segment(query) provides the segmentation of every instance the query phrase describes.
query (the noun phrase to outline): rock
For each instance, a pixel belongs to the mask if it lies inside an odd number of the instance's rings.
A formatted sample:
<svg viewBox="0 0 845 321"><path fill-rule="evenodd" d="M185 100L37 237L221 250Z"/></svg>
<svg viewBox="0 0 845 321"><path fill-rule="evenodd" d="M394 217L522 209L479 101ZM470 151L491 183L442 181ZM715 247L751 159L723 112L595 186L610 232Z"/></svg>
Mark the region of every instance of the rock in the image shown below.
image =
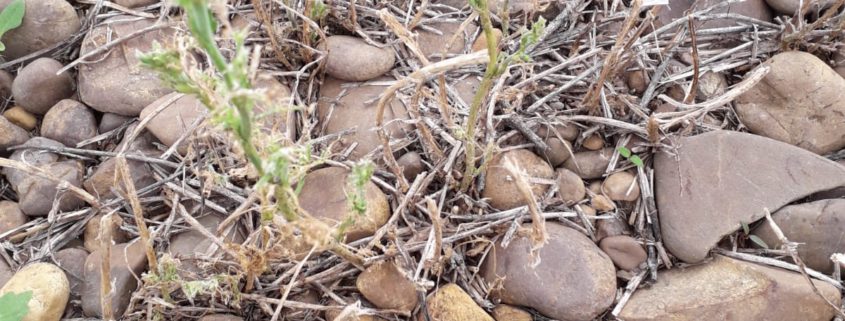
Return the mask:
<svg viewBox="0 0 845 321"><path fill-rule="evenodd" d="M173 100L174 96L181 94L173 93L168 95L164 96L145 107L140 113L140 118L143 119L153 114L163 104L170 102L164 109L150 120L146 127L146 129L165 145L169 147L173 145L192 128L193 123L199 119L206 116L208 112L205 106L196 98L192 95L184 95L177 99ZM177 150L181 155L187 154L190 139L186 138L178 145Z"/></svg>
<svg viewBox="0 0 845 321"><path fill-rule="evenodd" d="M313 216L331 225L339 224L348 219L355 220L346 230L346 240L350 242L373 235L376 230L386 223L390 215L390 208L385 194L372 182L368 182L366 186L365 197L367 201L367 208L363 217L351 210L347 197L348 189L346 184L349 170L338 167L328 167L313 171L306 175L302 183L303 185L298 198L300 206Z"/></svg>
<svg viewBox="0 0 845 321"><path fill-rule="evenodd" d="M29 64L20 70L13 84L12 89L16 104L28 111L35 114L45 114L50 108L63 99L73 96L73 81L71 77L67 72L60 75L55 74L64 66L59 62L49 58L39 58Z"/></svg>
<svg viewBox="0 0 845 321"><path fill-rule="evenodd" d="M646 91L648 87L650 82L650 78L647 71L642 69L637 70L629 71L624 73L625 81L630 93L637 95L642 95Z"/></svg>
<svg viewBox="0 0 845 321"><path fill-rule="evenodd" d="M497 321L533 321L533 318L531 314L519 308L504 304L500 304L493 309L492 314L493 318Z"/></svg>
<svg viewBox="0 0 845 321"><path fill-rule="evenodd" d="M198 265L200 258L206 258L211 253L207 253L213 247L217 248L212 241L202 233L194 228L177 234L171 237L168 252L175 258L179 259L182 264L180 269L189 274L199 274L205 270ZM198 222L209 231L217 235L217 229L224 218L215 214L210 214L197 218ZM224 243L242 243L244 239L236 224L223 239ZM191 275L187 275L183 277L192 277Z"/></svg>
<svg viewBox="0 0 845 321"><path fill-rule="evenodd" d="M55 253L54 257L57 265L64 271L69 282L70 296L76 299L80 297L81 290L83 281L85 261L89 253L83 249L77 248L66 248Z"/></svg>
<svg viewBox="0 0 845 321"><path fill-rule="evenodd" d="M260 89L264 90L269 101L265 103L259 103L254 108L254 115L261 115L262 117L255 120L261 124L261 129L268 133L285 133L287 130L287 115L291 93L290 89L272 76L268 74L259 74L254 84L255 89Z"/></svg>
<svg viewBox="0 0 845 321"><path fill-rule="evenodd" d="M25 13L20 26L5 33L2 39L6 47L2 54L7 62L22 57L40 50L48 48L68 39L81 29L81 23L73 6L65 0L25 0ZM0 0L0 12L7 7L13 0Z"/></svg>
<svg viewBox="0 0 845 321"><path fill-rule="evenodd" d="M69 298L69 283L63 271L55 265L47 263L34 263L21 268L0 290L0 297L10 293L21 293L31 291L32 295L27 305L29 309L24 317L19 321L57 321L61 319Z"/></svg>
<svg viewBox="0 0 845 321"><path fill-rule="evenodd" d="M478 306L468 294L456 284L451 283L443 286L428 296L426 310L432 321L495 321L482 308Z"/></svg>
<svg viewBox="0 0 845 321"><path fill-rule="evenodd" d="M475 52L488 49L488 44L485 33L481 32L477 39L473 43L471 48L472 52ZM503 34L501 30L497 28L493 28L493 32L495 43L498 45L501 41Z"/></svg>
<svg viewBox="0 0 845 321"><path fill-rule="evenodd" d="M605 179L601 186L601 189L604 195L608 196L610 200L617 201L635 201L639 199L640 193L639 185L637 181L637 177L629 172L625 171L621 171L610 175Z"/></svg>
<svg viewBox="0 0 845 321"><path fill-rule="evenodd" d="M85 180L83 185L86 191L101 199L107 199L115 196L111 189L124 190L122 182L124 181L123 176L118 175L117 158L110 158L98 165L89 178ZM145 162L126 159L128 171L136 190L140 190L155 183L156 181L152 171Z"/></svg>
<svg viewBox="0 0 845 321"><path fill-rule="evenodd" d="M507 159L511 159L515 166L526 173L525 179L529 182L533 196L537 199L542 197L550 186L545 184L531 184L531 178L555 179L554 170L540 157L526 149L509 150L495 155L487 166L485 187L482 193L482 197L488 199L491 206L500 210L506 210L529 204L518 190L514 175L505 167Z"/></svg>
<svg viewBox="0 0 845 321"><path fill-rule="evenodd" d="M648 259L648 255L642 245L635 239L629 236L623 235L604 237L599 244L600 248L607 254L616 266L623 270L631 271L637 268Z"/></svg>
<svg viewBox="0 0 845 321"><path fill-rule="evenodd" d="M18 106L13 107L8 109L2 114L5 118L14 124L28 131L34 130L37 124L37 120L34 115L33 115L24 109Z"/></svg>
<svg viewBox="0 0 845 321"><path fill-rule="evenodd" d="M18 194L20 207L23 212L29 216L43 216L47 215L53 206L53 201L57 196L61 198L58 204L59 211L66 211L74 209L82 205L83 201L69 191L59 195L57 189L58 183L52 180L38 176L32 175L24 178L15 188ZM76 187L81 187L84 169L82 165L77 161L71 160L48 164L43 166L44 170L52 176L65 181Z"/></svg>
<svg viewBox="0 0 845 321"><path fill-rule="evenodd" d="M770 7L782 14L789 15L791 16L796 14L801 7L802 1L800 0L765 0ZM816 1L813 1L809 7L808 12L813 12L830 6L837 1L834 0L820 0Z"/></svg>
<svg viewBox="0 0 845 321"><path fill-rule="evenodd" d="M335 79L327 78L320 90L320 97L317 108L319 118L325 129L324 134L333 134L351 130L351 134L340 138L339 145L345 149L357 142L357 146L350 154L350 160L360 160L370 153L382 147L382 142L375 128L376 124L377 100L388 86L380 85L359 84L349 88L342 88L345 82ZM409 118L407 111L399 99L395 99L385 108L384 117L385 128L390 138L397 139L405 136L414 129L401 121ZM393 79L387 78L379 78L378 81L387 81Z"/></svg>
<svg viewBox="0 0 845 321"><path fill-rule="evenodd" d="M11 279L14 274L14 272L9 266L6 262L5 259L0 259L0 288L1 288Z"/></svg>
<svg viewBox="0 0 845 321"><path fill-rule="evenodd" d="M615 203L608 198L607 196L603 195L595 195L592 196L590 205L596 210L600 212L608 212L613 211L616 207Z"/></svg>
<svg viewBox="0 0 845 321"><path fill-rule="evenodd" d="M536 148L536 152L554 167L560 166L573 155L573 150L570 142L575 140L578 135L578 130L576 126L572 125L555 125L552 127L545 125L540 125L536 132L539 137L543 139L544 143L550 148L544 152ZM555 130L549 130L553 128Z"/></svg>
<svg viewBox="0 0 845 321"><path fill-rule="evenodd" d="M593 151L599 150L603 148L605 143L604 139L599 135L597 134L593 134L583 140L582 145L584 148Z"/></svg>
<svg viewBox="0 0 845 321"><path fill-rule="evenodd" d="M88 108L75 100L65 99L58 103L46 113L42 122L42 126L41 130L42 136L58 141L69 147L78 147L79 143L94 137L97 135L97 124L93 112Z"/></svg>
<svg viewBox="0 0 845 321"><path fill-rule="evenodd" d="M127 8L132 8L151 5L159 2L159 0L115 0L115 3L119 5L123 6Z"/></svg>
<svg viewBox="0 0 845 321"><path fill-rule="evenodd" d="M621 219L616 217L611 218L613 219L605 219L597 220L596 225L596 234L595 232L596 239L600 241L606 237L609 237L621 235L630 235L629 225Z"/></svg>
<svg viewBox="0 0 845 321"><path fill-rule="evenodd" d="M328 51L326 59L326 73L330 76L338 79L350 81L364 81L376 78L386 73L391 69L395 63L394 51L390 47L381 48L370 45L361 39L349 36L335 35L327 38L325 43L321 43L317 49L323 51Z"/></svg>
<svg viewBox="0 0 845 321"><path fill-rule="evenodd" d="M568 204L577 203L586 197L586 189L583 180L576 174L564 168L558 168L556 171L557 177L558 195Z"/></svg>
<svg viewBox="0 0 845 321"><path fill-rule="evenodd" d="M736 113L751 132L804 148L819 154L827 154L845 147L845 105L845 80L840 76L823 61L808 53L793 51L776 54L764 64L772 68L762 81L736 99Z"/></svg>
<svg viewBox="0 0 845 321"><path fill-rule="evenodd" d="M614 151L612 148L605 148L600 150L594 151L577 152L564 162L563 167L577 174L584 179L592 179L599 178L603 176L609 164Z"/></svg>
<svg viewBox="0 0 845 321"><path fill-rule="evenodd" d="M7 100L11 98L12 94L12 86L14 79L14 75L4 70L0 70L0 100Z"/></svg>
<svg viewBox="0 0 845 321"><path fill-rule="evenodd" d="M20 209L19 205L13 201L0 201L0 235L12 230L23 225L27 222L27 218Z"/></svg>
<svg viewBox="0 0 845 321"><path fill-rule="evenodd" d="M475 75L471 74L456 81L451 84L457 94L457 96L467 108L471 105L475 95L479 88L481 82L481 78ZM455 103L458 104L457 100Z"/></svg>
<svg viewBox="0 0 845 321"><path fill-rule="evenodd" d="M549 318L576 321L587 321L595 319L613 303L616 292L616 272L612 261L589 238L575 230L553 222L545 222L549 241L539 251L539 264L532 268L531 241L528 236L520 236L512 240L506 249L497 243L484 262L481 269L485 281L488 285L501 284L491 295L500 299L505 303L533 308ZM523 226L530 229L530 223Z"/></svg>
<svg viewBox="0 0 845 321"><path fill-rule="evenodd" d="M749 263L719 256L711 262L682 269L676 268L663 272L657 282L651 286L638 289L621 311L619 318L628 321L650 321L665 320L682 321L705 320L756 320L779 321L797 320L814 321L828 321L835 315L825 302L815 294L800 274L784 270ZM838 290L831 285L820 281L813 281L824 296L838 305L841 298Z"/></svg>
<svg viewBox="0 0 845 321"><path fill-rule="evenodd" d="M118 128L122 125L134 118L131 117L120 115L112 113L104 113L100 121L98 129L99 133L106 133Z"/></svg>
<svg viewBox="0 0 845 321"><path fill-rule="evenodd" d="M416 307L419 302L415 285L401 269L392 262L380 262L370 266L358 276L356 283L357 288L364 296L369 301L379 308L411 312Z"/></svg>
<svg viewBox="0 0 845 321"><path fill-rule="evenodd" d="M54 163L59 160L59 154L54 153L44 150L32 148L23 148L15 150L9 158L13 160L37 167L43 167L42 165ZM32 175L27 172L8 167L2 169L2 173L13 187L19 185L23 180ZM30 147L41 147L64 148L65 146L58 142L53 140L41 137L34 137L23 143L23 146Z"/></svg>
<svg viewBox="0 0 845 321"><path fill-rule="evenodd" d="M0 153L6 154L8 152L6 148L22 144L29 139L29 135L27 131L22 128L17 126L4 117L0 117Z"/></svg>
<svg viewBox="0 0 845 321"><path fill-rule="evenodd" d="M136 289L138 281L135 276L139 277L147 268L147 258L141 241L137 241L130 243L114 244L111 249L110 266L110 272L112 295L111 305L115 317L120 318L128 306L132 293ZM86 316L93 317L102 317L100 289L101 279L101 264L104 254L101 249L88 255L85 262L84 276L85 282L82 288L82 308Z"/></svg>
<svg viewBox="0 0 845 321"><path fill-rule="evenodd" d="M770 8L766 4L770 0L748 0L741 2L735 3L712 10L711 14L718 14L731 13L749 17L770 23L773 19L773 14ZM677 19L687 15L687 12L695 3L698 10L707 8L720 3L720 0L669 0L669 6L663 7L657 16L656 28L671 23ZM719 19L701 21L698 22L696 28L698 30L736 26L740 24L750 24L747 22L729 18Z"/></svg>
<svg viewBox="0 0 845 321"><path fill-rule="evenodd" d="M708 71L699 76L699 83L697 89L697 93L696 97L701 101L709 100L722 95L726 92L729 85L725 74Z"/></svg>
<svg viewBox="0 0 845 321"><path fill-rule="evenodd" d="M833 58L835 62L834 69L840 76L845 77L845 46L838 51L839 52L834 53ZM2 96L2 89L0 89L0 96Z"/></svg>
<svg viewBox="0 0 845 321"><path fill-rule="evenodd" d="M830 259L831 255L835 253L842 253L845 243L843 236L845 229L845 199L830 199L807 203L787 206L772 214L773 219L781 229L788 240L792 242L799 242L798 254L808 267L827 274L833 273L834 266ZM758 236L771 248L779 249L782 244L773 231L768 223L763 223L751 233Z"/></svg>
<svg viewBox="0 0 845 321"><path fill-rule="evenodd" d="M102 242L100 238L100 234L101 226L105 217L105 214L98 214L86 223L84 231L84 247L89 252L95 252L102 249ZM128 241L129 235L124 231L119 228L123 225L123 220L119 215L115 214L111 216L111 223L108 227L110 230L111 238L114 244L124 243Z"/></svg>
<svg viewBox="0 0 845 321"><path fill-rule="evenodd" d="M468 25L464 30L459 30L461 22L434 22L426 26L441 32L441 34L421 29L417 29L417 42L422 53L429 59L434 62L456 55L464 53L467 46L467 41L476 33L478 29L477 25L473 24ZM456 36L460 31L460 34Z"/></svg>
<svg viewBox="0 0 845 321"><path fill-rule="evenodd" d="M78 65L78 76L79 96L81 101L95 110L129 116L138 116L142 109L157 99L173 91L160 80L155 72L142 66L136 55L137 52L148 52L152 50L154 41L160 43L162 47L166 47L174 41L175 33L171 27L145 33L123 42L108 52L92 56L87 60L92 62ZM105 44L110 39L116 39L152 25L157 21L153 19L139 19L133 16L117 16L106 20L86 35L81 46L80 55L86 54Z"/></svg>
<svg viewBox="0 0 845 321"><path fill-rule="evenodd" d="M831 161L802 149L760 136L730 131L714 131L705 134L679 139L675 144L677 148L672 155L665 153L656 154L654 168L655 195L664 244L669 251L681 260L690 263L702 261L721 238L739 229L742 223L750 223L764 217L764 208L774 211L787 204L811 194L845 185L845 168Z"/></svg>
<svg viewBox="0 0 845 321"><path fill-rule="evenodd" d="M398 165L402 170L403 174L407 180L412 181L421 173L422 173L425 168L421 158L420 154L416 152L407 152L397 160Z"/></svg>
<svg viewBox="0 0 845 321"><path fill-rule="evenodd" d="M199 321L243 321L243 318L237 316L231 315L218 314L214 314L212 315L206 315L199 319Z"/></svg>

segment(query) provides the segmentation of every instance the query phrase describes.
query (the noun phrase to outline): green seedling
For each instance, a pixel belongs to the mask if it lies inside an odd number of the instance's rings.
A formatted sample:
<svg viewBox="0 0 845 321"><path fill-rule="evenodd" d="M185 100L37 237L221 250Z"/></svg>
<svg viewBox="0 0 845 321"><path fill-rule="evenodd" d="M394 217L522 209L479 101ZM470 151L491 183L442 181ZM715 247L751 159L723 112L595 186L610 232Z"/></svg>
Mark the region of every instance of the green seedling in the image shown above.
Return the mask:
<svg viewBox="0 0 845 321"><path fill-rule="evenodd" d="M750 229L748 224L744 222L741 222L742 227L744 235L750 240L757 245L764 249L768 249L770 248L760 237L756 235L750 234Z"/></svg>
<svg viewBox="0 0 845 321"><path fill-rule="evenodd" d="M20 26L25 13L25 5L24 0L13 0L9 5L0 12L0 39L7 32ZM5 45L0 41L0 52L5 51Z"/></svg>
<svg viewBox="0 0 845 321"><path fill-rule="evenodd" d="M623 146L617 148L619 154L632 163L638 167L643 167L644 165L643 161L638 155L632 154L632 152L627 148Z"/></svg>
<svg viewBox="0 0 845 321"><path fill-rule="evenodd" d="M27 291L22 293L14 293L10 292L0 296L0 321L19 321L23 319L29 311L28 303L32 298L32 291Z"/></svg>

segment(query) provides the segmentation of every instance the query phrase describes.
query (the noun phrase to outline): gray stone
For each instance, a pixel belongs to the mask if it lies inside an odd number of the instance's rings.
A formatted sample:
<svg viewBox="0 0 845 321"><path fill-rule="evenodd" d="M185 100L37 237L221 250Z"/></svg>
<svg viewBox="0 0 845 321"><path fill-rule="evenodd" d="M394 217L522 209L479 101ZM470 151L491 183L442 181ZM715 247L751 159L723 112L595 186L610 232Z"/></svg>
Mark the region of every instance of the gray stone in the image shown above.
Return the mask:
<svg viewBox="0 0 845 321"><path fill-rule="evenodd" d="M670 252L683 261L691 263L702 261L721 238L741 228L742 223L750 223L764 217L764 208L774 211L785 205L814 193L845 185L845 168L829 160L797 147L760 136L730 131L716 131L705 134L678 139L675 143L674 155L664 152L655 155L655 194L664 244Z"/></svg>
<svg viewBox="0 0 845 321"><path fill-rule="evenodd" d="M116 244L111 247L110 266L109 270L113 294L111 306L115 317L120 318L128 306L132 293L137 287L138 282L136 275L139 279L141 275L147 268L147 258L142 243L137 240L131 243ZM101 264L104 254L101 249L88 255L85 262L84 271L84 277L85 281L82 287L82 307L86 316L95 317L103 317L100 292L101 278Z"/></svg>

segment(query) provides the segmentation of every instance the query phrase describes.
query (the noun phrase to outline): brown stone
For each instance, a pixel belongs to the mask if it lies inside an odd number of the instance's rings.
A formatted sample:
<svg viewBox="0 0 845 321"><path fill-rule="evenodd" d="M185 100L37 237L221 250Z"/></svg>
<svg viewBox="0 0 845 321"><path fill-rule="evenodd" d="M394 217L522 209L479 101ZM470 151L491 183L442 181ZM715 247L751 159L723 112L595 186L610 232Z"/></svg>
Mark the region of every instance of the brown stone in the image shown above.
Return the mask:
<svg viewBox="0 0 845 321"><path fill-rule="evenodd" d="M168 251L173 257L180 260L183 278L193 278L195 274L200 274L205 270L197 264L214 253L208 253L215 246L213 242L201 232L195 229L192 229L173 235L170 240L170 244ZM217 235L217 229L224 218L215 214L208 214L196 219L205 228L213 234ZM222 239L224 243L241 243L244 239L243 235L236 225Z"/></svg>
<svg viewBox="0 0 845 321"><path fill-rule="evenodd" d="M644 263L648 257L647 253L641 244L635 239L629 236L623 235L604 237L599 244L600 248L608 255L615 265L621 269L630 271L638 268L640 264Z"/></svg>
<svg viewBox="0 0 845 321"><path fill-rule="evenodd" d="M519 308L504 304L500 304L495 307L492 312L493 318L497 321L533 321L533 318L531 314Z"/></svg>
<svg viewBox="0 0 845 321"><path fill-rule="evenodd" d="M630 230L629 226L624 220L614 217L610 219L605 219L597 220L596 225L596 231L595 235L597 240L601 240L606 237L610 237L620 235L630 235Z"/></svg>
<svg viewBox="0 0 845 321"><path fill-rule="evenodd" d="M5 201L0 201L0 235L12 230L23 225L27 222L27 218L20 209L18 203L3 200Z"/></svg>
<svg viewBox="0 0 845 321"><path fill-rule="evenodd" d="M347 196L348 190L346 182L350 171L339 167L328 167L313 171L306 175L302 183L303 185L299 195L299 205L313 216L333 226L352 218L355 222L346 228L346 238L349 242L373 235L377 229L386 223L390 215L390 210L386 195L372 182L368 182L366 186L365 197L367 201L367 208L363 217L351 209Z"/></svg>
<svg viewBox="0 0 845 321"><path fill-rule="evenodd" d="M101 230L101 225L105 216L104 214L98 214L86 223L84 231L84 247L89 252L96 252L102 248L102 242L100 238ZM124 231L119 228L123 225L123 219L121 219L119 215L115 214L110 216L111 218L111 222L109 226L111 238L114 243L124 243L129 239L129 235Z"/></svg>
<svg viewBox="0 0 845 321"><path fill-rule="evenodd" d="M84 282L84 271L85 261L89 253L83 249L77 248L66 248L55 253L54 257L56 263L65 273L69 283L70 294L72 298L79 298L81 294L82 283Z"/></svg>
<svg viewBox="0 0 845 321"><path fill-rule="evenodd" d="M43 137L55 140L69 147L77 147L80 142L90 139L97 135L97 124L93 112L86 106L74 100L66 99L59 102L51 108L45 115L42 122L41 133Z"/></svg>
<svg viewBox="0 0 845 321"><path fill-rule="evenodd" d="M578 130L576 126L572 125L556 125L552 127L545 125L540 125L536 133L550 149L546 150L542 150L535 148L536 152L554 167L561 165L572 156L573 150L570 142L574 140L578 134Z"/></svg>
<svg viewBox="0 0 845 321"><path fill-rule="evenodd" d="M576 174L564 168L559 168L556 171L557 177L558 195L567 203L577 203L586 197L586 189L583 180Z"/></svg>
<svg viewBox="0 0 845 321"><path fill-rule="evenodd" d="M642 95L647 89L649 85L650 79L647 71L640 69L641 70L636 70L625 72L625 81L630 93L637 95Z"/></svg>
<svg viewBox="0 0 845 321"><path fill-rule="evenodd" d="M59 321L64 313L69 297L69 283L64 272L55 265L47 263L33 263L24 267L13 275L0 290L0 297L12 293L31 292L31 298L27 303L28 311L23 318L13 320L28 321Z"/></svg>
<svg viewBox="0 0 845 321"><path fill-rule="evenodd" d="M69 211L83 204L82 200L70 192L65 192L59 196L57 188L59 184L55 181L35 175L31 175L24 178L15 188L18 194L20 207L23 212L29 216L43 216L47 215L53 206L53 201L57 196L61 197L57 208L61 211ZM43 169L52 176L61 180L66 181L72 185L77 187L81 187L83 173L84 169L78 161L71 160L44 165Z"/></svg>
<svg viewBox="0 0 845 321"><path fill-rule="evenodd" d="M428 296L426 310L432 321L494 321L492 317L485 312L482 308L478 306L468 294L456 284L451 283L443 286Z"/></svg>
<svg viewBox="0 0 845 321"><path fill-rule="evenodd" d="M397 160L398 165L402 170L403 174L407 180L412 181L425 169L422 159L419 153L415 152L407 152Z"/></svg>
<svg viewBox="0 0 845 321"><path fill-rule="evenodd" d="M89 57L89 63L78 65L78 76L79 96L81 101L95 110L129 116L136 116L147 106L156 100L173 91L159 79L156 72L142 66L136 52L148 52L153 50L153 43L158 42L162 47L166 47L172 43L175 37L174 28L164 28L145 33L123 42L109 51ZM106 20L89 32L83 40L79 55L84 55L98 48L110 40L126 36L133 32L149 27L156 23L156 19L139 19L133 16L116 16Z"/></svg>
<svg viewBox="0 0 845 321"><path fill-rule="evenodd" d="M636 176L626 171L621 171L610 175L604 180L601 186L601 190L604 195L608 196L610 200L617 201L635 201L639 199L640 193L639 184Z"/></svg>
<svg viewBox="0 0 845 321"><path fill-rule="evenodd" d="M119 172L117 158L109 158L100 164L83 184L86 191L101 199L107 199L115 196L111 189L121 190L125 190L123 184L124 178L118 174ZM136 191L144 188L155 183L156 181L152 172L145 162L127 159L126 160L127 169L134 185Z"/></svg>
<svg viewBox="0 0 845 321"><path fill-rule="evenodd" d="M709 100L722 95L726 92L729 85L725 74L709 71L702 74L699 78L696 97L701 101Z"/></svg>
<svg viewBox="0 0 845 321"><path fill-rule="evenodd" d="M614 151L612 148L605 148L600 150L580 152L574 154L564 162L563 167L577 174L584 179L592 179L599 178L603 176L609 164Z"/></svg>
<svg viewBox="0 0 845 321"><path fill-rule="evenodd" d="M58 154L45 150L33 148L22 148L16 150L9 158L13 160L37 167L43 167L42 165L54 163L60 159ZM21 170L8 167L2 169L2 173L6 176L6 178L12 186L16 186L31 174ZM61 148L66 147L62 144L53 140L41 137L33 137L25 142L22 146L31 147L42 147Z"/></svg>
<svg viewBox="0 0 845 321"><path fill-rule="evenodd" d="M683 321L706 320L751 320L784 321L798 320L811 321L829 321L834 315L832 309L818 296L813 293L811 288L799 273L749 263L719 256L711 262L684 268L676 268L663 272L655 284L636 290L621 312L619 318L628 321L655 321L662 320ZM838 306L841 299L839 291L831 285L820 281L813 281L824 296Z"/></svg>
<svg viewBox="0 0 845 321"><path fill-rule="evenodd" d="M3 36L3 42L6 47L4 52L0 53L7 62L58 44L63 41L70 38L80 30L81 22L74 7L68 2L64 0L25 0L25 12L21 25L6 32ZM0 0L0 12L7 7L14 0Z"/></svg>
<svg viewBox="0 0 845 321"><path fill-rule="evenodd" d="M595 209L600 212L606 212L613 211L616 207L615 203L606 196L604 195L594 195L591 199L590 205Z"/></svg>
<svg viewBox="0 0 845 321"><path fill-rule="evenodd" d="M37 120L34 115L30 113L21 107L16 106L6 110L3 114L4 117L14 124L28 131L34 130L37 124Z"/></svg>
<svg viewBox="0 0 845 321"><path fill-rule="evenodd" d="M485 33L481 32L477 39L473 43L471 48L473 52L475 52L488 49L488 44ZM497 28L493 28L493 34L497 47L501 40L503 34L501 30Z"/></svg>
<svg viewBox="0 0 845 321"><path fill-rule="evenodd" d="M599 135L597 134L593 134L588 137L584 139L582 143L582 147L589 150L594 151L602 149L604 147L605 143L604 139Z"/></svg>
<svg viewBox="0 0 845 321"><path fill-rule="evenodd" d="M506 210L529 204L519 190L513 175L506 167L506 159L510 159L516 167L526 174L525 180L531 185L531 191L536 200L542 197L548 189L550 185L542 184L534 184L530 182L532 177L537 178L554 179L555 175L551 166L538 156L527 149L516 149L497 154L491 159L486 172L485 188L482 192L482 197L488 199L491 206L500 210Z"/></svg>
<svg viewBox="0 0 845 321"><path fill-rule="evenodd" d="M771 0L749 0L741 2L734 3L721 7L710 12L712 14L718 14L731 13L749 17L766 22L771 22L773 18L773 13L765 3ZM719 0L669 0L669 6L663 6L657 16L657 25L662 26L670 23L688 14L688 12L695 3L697 11L720 3ZM748 22L729 18L722 19L704 20L697 23L696 29L700 30L714 28L721 28L735 26L739 24L748 24Z"/></svg>
<svg viewBox="0 0 845 321"><path fill-rule="evenodd" d="M12 98L12 86L14 79L14 75L4 70L0 70L0 99L5 100Z"/></svg>
<svg viewBox="0 0 845 321"><path fill-rule="evenodd" d="M341 35L335 35L327 38L325 43L321 43L317 49L323 51L328 51L325 67L328 75L335 78L348 81L365 81L379 77L389 71L395 63L395 52L389 47L380 48L370 45L362 39L354 37Z"/></svg>
<svg viewBox="0 0 845 321"><path fill-rule="evenodd" d="M721 238L739 229L743 223L750 223L764 217L764 208L774 211L787 204L811 194L845 185L845 168L829 160L802 149L760 136L730 131L715 131L696 136L678 139L675 144L677 148L671 155L665 152L656 154L654 168L655 193L664 244L670 252L683 261L692 263L702 261Z"/></svg>
<svg viewBox="0 0 845 321"><path fill-rule="evenodd" d="M113 130L118 128L134 117L125 116L112 113L104 113L100 121L98 129L99 133L105 133Z"/></svg>
<svg viewBox="0 0 845 321"><path fill-rule="evenodd" d="M819 154L826 154L845 148L845 89L845 80L823 61L809 53L790 51L775 55L764 64L771 70L761 81L736 99L736 111L741 120L753 133L798 146Z"/></svg>
<svg viewBox="0 0 845 321"><path fill-rule="evenodd" d="M610 258L597 247L589 238L575 230L556 223L546 222L546 230L548 234L548 242L539 250L538 265L532 266L535 259L531 255L532 242L528 236L520 236L512 240L506 249L499 242L489 254L482 266L482 274L489 287L498 289L491 294L508 304L530 307L553 319L580 321L587 321L595 319L613 303L616 292L616 271Z"/></svg>
<svg viewBox="0 0 845 321"><path fill-rule="evenodd" d="M352 84L348 89L342 86L347 83L340 80L327 78L320 90L320 97L317 108L320 121L325 130L324 134L334 134L346 131L351 131L350 135L343 136L339 141L340 147L345 148L357 143L357 147L350 153L350 159L358 160L382 147L382 142L376 129L377 101L387 87L386 85ZM413 128L401 121L409 117L405 107L399 99L394 99L385 109L384 118L385 128L390 138L398 138L405 137ZM385 78L380 78L376 81L387 81L393 79Z"/></svg>
<svg viewBox="0 0 845 321"><path fill-rule="evenodd" d="M417 29L417 42L422 53L431 61L439 61L452 55L456 55L464 53L467 45L467 41L477 32L478 28L474 23L469 25L456 36L459 31L461 22L434 22L425 26L438 30L441 34L434 33L434 32L421 29Z"/></svg>
<svg viewBox="0 0 845 321"><path fill-rule="evenodd" d="M144 248L141 242L137 240L130 243L124 243L113 245L111 249L110 266L110 275L113 293L111 305L115 317L120 318L128 306L133 291L137 288L138 282L136 275L139 279L141 275L147 268L147 259ZM86 316L95 317L102 317L100 289L101 281L101 263L104 255L103 251L99 250L88 255L85 263L84 274L85 282L82 287L82 307Z"/></svg>
<svg viewBox="0 0 845 321"><path fill-rule="evenodd" d="M789 241L799 243L798 254L807 266L826 274L833 272L834 266L830 258L833 253L842 253L845 246L845 239L843 235L845 228L845 199L829 199L807 203L787 206L772 214L773 219ZM780 248L781 243L767 222L762 224L751 233L758 236L769 246L775 249Z"/></svg>
<svg viewBox="0 0 845 321"><path fill-rule="evenodd" d="M419 302L415 285L401 269L392 262L379 262L369 267L358 276L356 283L357 288L364 296L369 301L379 308L411 312L416 307Z"/></svg>
<svg viewBox="0 0 845 321"><path fill-rule="evenodd" d="M180 94L173 93L162 97L145 107L140 113L140 118L143 119L153 114L161 105L171 101L171 103L149 121L145 128L150 132L160 141L168 147L173 146L180 138L188 133L195 121L205 116L208 112L206 108L198 99L191 95L184 95L176 100L172 100L175 96ZM182 140L176 149L180 154L185 155L188 150L190 137Z"/></svg>
<svg viewBox="0 0 845 321"><path fill-rule="evenodd" d="M782 14L791 16L796 14L801 7L802 1L800 0L765 0L770 7ZM826 8L836 2L835 0L820 0L816 1L812 1L809 7L808 12L812 12L817 11L823 8Z"/></svg>
<svg viewBox="0 0 845 321"><path fill-rule="evenodd" d="M13 84L12 90L16 104L28 111L35 114L44 114L53 106L61 100L69 97L73 95L73 80L67 72L60 75L55 74L64 66L59 62L49 58L39 58L26 66L20 70Z"/></svg>

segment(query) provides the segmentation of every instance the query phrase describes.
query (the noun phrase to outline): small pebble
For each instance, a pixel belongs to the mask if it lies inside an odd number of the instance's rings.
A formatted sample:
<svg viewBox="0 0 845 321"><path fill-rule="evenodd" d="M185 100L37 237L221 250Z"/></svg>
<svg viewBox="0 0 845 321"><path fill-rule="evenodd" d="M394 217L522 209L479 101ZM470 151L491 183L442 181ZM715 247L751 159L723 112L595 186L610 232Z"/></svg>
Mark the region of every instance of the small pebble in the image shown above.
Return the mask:
<svg viewBox="0 0 845 321"><path fill-rule="evenodd" d="M34 130L37 124L37 120L35 116L19 106L15 106L6 110L3 114L4 117L14 124L28 131Z"/></svg>

